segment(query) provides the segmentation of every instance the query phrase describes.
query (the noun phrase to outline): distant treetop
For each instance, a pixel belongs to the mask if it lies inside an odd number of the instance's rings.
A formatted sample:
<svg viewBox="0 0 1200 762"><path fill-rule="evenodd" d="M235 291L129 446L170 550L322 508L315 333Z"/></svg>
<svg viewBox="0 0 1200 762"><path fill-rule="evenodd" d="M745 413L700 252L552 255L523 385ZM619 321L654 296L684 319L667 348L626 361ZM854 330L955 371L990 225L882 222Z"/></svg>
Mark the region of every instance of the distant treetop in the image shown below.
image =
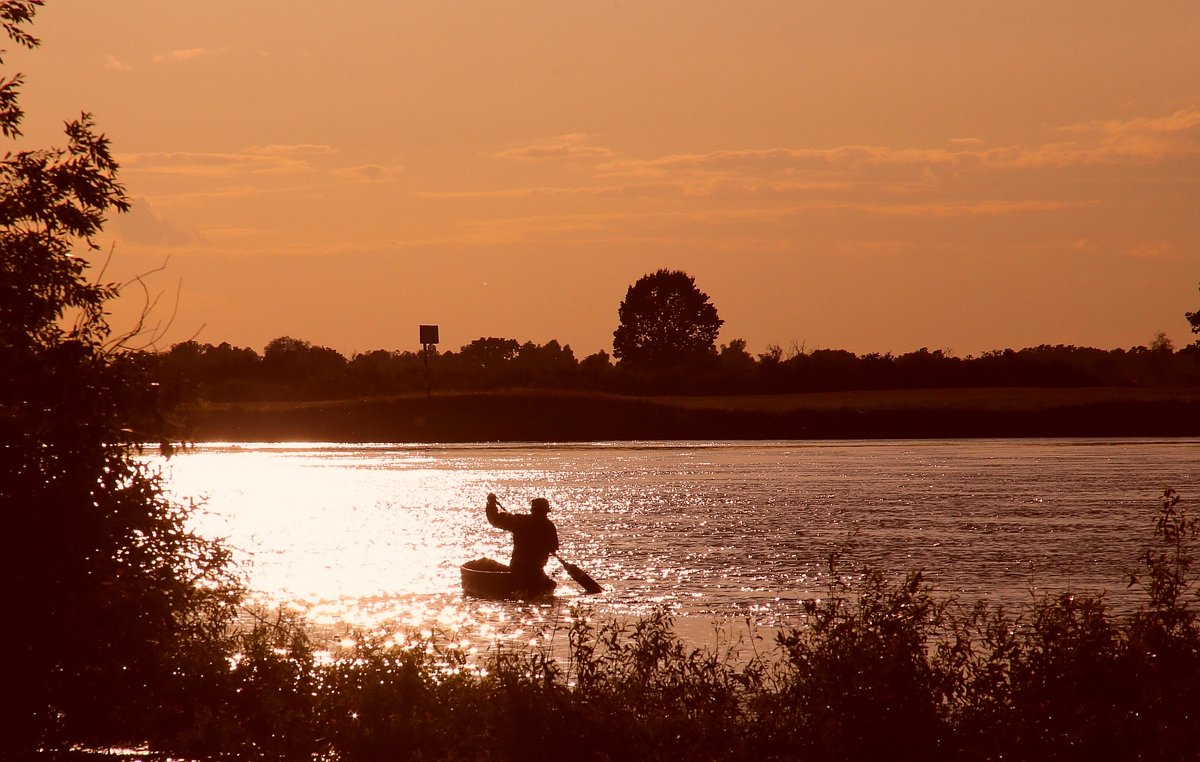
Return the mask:
<svg viewBox="0 0 1200 762"><path fill-rule="evenodd" d="M693 277L684 272L661 269L654 273L644 276L631 286L619 308L619 326L614 332L613 355L623 362L633 365L661 367L692 364L715 356L717 335L723 323L709 297L697 287Z"/></svg>

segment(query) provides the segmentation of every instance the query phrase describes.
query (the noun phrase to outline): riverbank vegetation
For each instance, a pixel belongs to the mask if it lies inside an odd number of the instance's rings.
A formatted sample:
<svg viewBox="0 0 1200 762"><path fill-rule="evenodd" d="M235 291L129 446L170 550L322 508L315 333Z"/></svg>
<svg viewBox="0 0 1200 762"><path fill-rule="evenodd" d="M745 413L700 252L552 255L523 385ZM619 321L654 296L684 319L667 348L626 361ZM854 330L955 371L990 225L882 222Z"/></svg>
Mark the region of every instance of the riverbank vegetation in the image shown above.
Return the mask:
<svg viewBox="0 0 1200 762"><path fill-rule="evenodd" d="M971 389L898 390L755 396L640 396L557 390L502 390L487 392L439 392L314 402L194 403L178 408L174 430L187 441L423 442L685 440L1018 437L1200 436L1200 389L1032 389L1014 388L1001 390Z"/></svg>
<svg viewBox="0 0 1200 762"><path fill-rule="evenodd" d="M1145 591L1144 603L1132 614L1114 615L1101 595L1057 594L1011 612L982 603L963 607L916 573L894 579L874 569L849 573L831 559L834 580L826 595L806 602L802 619L781 629L770 643L750 629L707 647L689 647L673 632L670 614L662 610L634 622L596 622L578 609L565 629L566 653L547 647L501 647L473 656L452 640L421 637L386 628L357 634L327 651L318 650L305 624L285 617L265 618L229 638L230 665L177 696L173 721L121 740L149 743L149 749L193 759L472 760L883 760L1187 760L1200 753L1200 632L1195 605L1197 520L1172 489L1163 495L1152 540L1129 582Z"/></svg>
<svg viewBox="0 0 1200 762"><path fill-rule="evenodd" d="M1107 351L1063 346L1001 351L963 358L924 349L901 355L857 355L839 350L773 350L754 358L739 339L689 363L666 365L615 363L603 352L577 362L569 347L492 338L477 339L455 352L423 354L377 350L347 359L332 349L285 337L271 342L262 356L250 349L187 342L145 357L160 388L185 401L172 434L191 441L395 441L399 442L644 440L1098 436L1194 436L1200 433L1200 343L1177 351L1162 337L1146 347Z"/></svg>
<svg viewBox="0 0 1200 762"><path fill-rule="evenodd" d="M566 391L586 391L639 396L684 395L772 395L831 392L936 389L1079 388L1200 388L1200 345L1194 343L1178 350L1161 335L1147 346L1108 350L1063 345L1001 350L965 357L926 348L902 354L856 354L838 349L771 348L756 356L748 352L744 341L736 339L696 361L663 367L615 362L603 351L578 360L571 349L553 340L541 345L512 339L480 338L454 351L436 352L377 350L346 357L335 350L285 336L271 341L261 354L250 348L187 341L151 355L159 382L185 391L190 397L215 402L316 401L431 392L491 391L515 388Z"/></svg>
<svg viewBox="0 0 1200 762"><path fill-rule="evenodd" d="M383 441L406 442L989 437L1186 436L1200 435L1200 342L1178 351L1161 335L1147 347L1108 351L1062 346L1002 351L964 358L925 349L901 355L859 355L835 350L793 351L785 355L778 347L754 358L740 339L706 353L693 350L688 361L615 363L603 352L577 362L569 346L479 338L455 352L428 353L373 351L347 359L333 349L286 337L270 342L261 356L251 349L186 342L147 356L160 387L188 403L180 408L172 433L190 441Z"/></svg>

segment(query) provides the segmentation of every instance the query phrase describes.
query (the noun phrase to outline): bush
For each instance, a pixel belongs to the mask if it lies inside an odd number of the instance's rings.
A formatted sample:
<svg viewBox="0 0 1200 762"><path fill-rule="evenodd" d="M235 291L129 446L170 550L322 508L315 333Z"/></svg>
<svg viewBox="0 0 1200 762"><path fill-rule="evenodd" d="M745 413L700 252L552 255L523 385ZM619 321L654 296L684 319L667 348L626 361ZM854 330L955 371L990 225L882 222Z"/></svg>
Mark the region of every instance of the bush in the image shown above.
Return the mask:
<svg viewBox="0 0 1200 762"><path fill-rule="evenodd" d="M789 628L777 637L783 653L784 680L774 725L780 737L771 745L799 758L818 760L882 758L892 756L897 748L906 749L915 758L930 760L945 756L948 730L943 712L946 682L939 661L930 658L931 641L945 623L946 604L937 601L919 573L909 574L899 585L891 585L877 570L867 570L853 592L846 581L838 577L826 598L805 602L806 626Z"/></svg>
<svg viewBox="0 0 1200 762"><path fill-rule="evenodd" d="M66 125L67 147L5 153L0 164L0 513L8 521L0 549L0 575L11 594L6 606L13 614L0 635L6 705L0 730L0 750L19 755L42 749L168 742L192 721L188 690L221 674L226 664L227 628L241 591L222 546L186 531L190 507L167 500L157 476L137 461L137 444L161 434L138 426L162 421L165 402L145 374L145 358L123 346L127 337L111 336L104 309L118 287L90 281L85 253L93 253L107 213L129 208L107 141L86 113ZM0 21L11 40L32 48L38 41L23 30L41 4L35 0L0 0ZM0 79L0 134L11 140L20 134L19 76Z"/></svg>

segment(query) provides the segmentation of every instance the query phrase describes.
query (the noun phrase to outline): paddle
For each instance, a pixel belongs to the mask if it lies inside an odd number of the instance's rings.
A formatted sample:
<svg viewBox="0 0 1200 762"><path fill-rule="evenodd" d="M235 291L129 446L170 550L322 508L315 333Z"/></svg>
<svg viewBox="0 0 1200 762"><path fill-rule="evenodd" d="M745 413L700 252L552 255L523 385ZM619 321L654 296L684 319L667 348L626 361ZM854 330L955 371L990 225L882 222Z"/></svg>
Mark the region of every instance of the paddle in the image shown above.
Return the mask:
<svg viewBox="0 0 1200 762"><path fill-rule="evenodd" d="M588 594L594 594L602 592L603 588L589 575L577 566L563 559L556 552L554 556L563 566L574 581Z"/></svg>

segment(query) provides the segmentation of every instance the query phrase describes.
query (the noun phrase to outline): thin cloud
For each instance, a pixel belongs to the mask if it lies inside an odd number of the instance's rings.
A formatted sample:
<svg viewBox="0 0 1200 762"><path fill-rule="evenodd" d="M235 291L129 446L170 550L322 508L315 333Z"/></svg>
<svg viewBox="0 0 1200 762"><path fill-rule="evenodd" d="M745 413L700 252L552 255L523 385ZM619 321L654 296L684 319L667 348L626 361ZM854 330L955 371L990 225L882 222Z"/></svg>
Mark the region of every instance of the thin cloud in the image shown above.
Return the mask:
<svg viewBox="0 0 1200 762"><path fill-rule="evenodd" d="M330 180L362 182L381 182L395 178L403 172L403 167L372 163L343 167L329 168L327 163L319 160L339 153L335 148L322 144L272 144L252 147L237 153L174 152L131 154L120 157L124 171L137 174L201 179L237 183L214 194L211 190L175 196L209 197L234 196L301 189L297 187L267 189L246 183L252 178L281 177L302 177L308 187Z"/></svg>
<svg viewBox="0 0 1200 762"><path fill-rule="evenodd" d="M638 175L659 174L676 170L768 171L774 173L804 171L809 172L822 172L883 165L924 166L934 164L953 165L961 153L937 149L894 149L865 145L849 145L826 149L805 149L783 148L733 150L720 150L706 153L673 155L647 160L618 160L605 165L602 169L613 173Z"/></svg>
<svg viewBox="0 0 1200 762"><path fill-rule="evenodd" d="M597 167L598 177L671 183L685 196L748 195L786 195L823 192L843 192L870 187L883 188L891 193L912 194L940 184L964 165L963 153L941 149L894 149L865 145L852 145L825 149L784 148L724 150L693 154L679 154L643 160L617 159Z"/></svg>
<svg viewBox="0 0 1200 762"><path fill-rule="evenodd" d="M164 175L188 175L212 177L234 177L249 174L296 174L313 171L308 163L287 156L256 153L157 152L124 155L120 159L124 170L130 172Z"/></svg>
<svg viewBox="0 0 1200 762"><path fill-rule="evenodd" d="M321 192L326 186L310 183L275 186L253 185L243 183L209 190L175 193L170 193L170 199L174 202L200 202L218 200L261 198L271 196L306 194L317 193Z"/></svg>
<svg viewBox="0 0 1200 762"><path fill-rule="evenodd" d="M118 71L130 71L134 69L133 65L126 64L111 54L104 57L103 68L107 70Z"/></svg>
<svg viewBox="0 0 1200 762"><path fill-rule="evenodd" d="M196 48L176 50L165 53L154 55L152 59L155 63L160 63L178 61L184 61L224 52L224 49L212 50L207 48L199 47Z"/></svg>
<svg viewBox="0 0 1200 762"><path fill-rule="evenodd" d="M1133 160L1158 161L1172 156L1200 154L1200 109L1185 109L1163 117L1102 121L1064 127L1063 132L1080 136L1075 141L1049 143L1031 148L1019 146L985 147L982 138L955 138L950 143L962 147L955 150L931 148L893 148L870 145L851 145L828 148L786 148L721 150L704 153L672 155L644 160L617 159L600 167L603 173L634 176L659 176L680 171L774 174L848 172L885 167L943 167L947 168L1059 166Z"/></svg>
<svg viewBox="0 0 1200 762"><path fill-rule="evenodd" d="M735 238L762 235L765 229L775 226L801 224L805 218L835 214L859 215L865 217L943 220L1011 215L1051 214L1067 210L1098 206L1097 202L983 200L910 203L813 201L779 206L736 209L709 207L656 211L602 210L594 212L529 215L472 220L463 223L460 241L582 240L597 241L706 239L716 228L734 232Z"/></svg>
<svg viewBox="0 0 1200 762"><path fill-rule="evenodd" d="M336 177L358 182L382 182L393 179L403 173L403 167L392 167L375 164L362 165L333 169L331 174Z"/></svg>
<svg viewBox="0 0 1200 762"><path fill-rule="evenodd" d="M866 192L903 197L953 194L961 204L968 202L981 189L1001 182L1018 194L1022 189L1040 199L1051 177L1062 177L1074 167L1093 167L1099 165L1152 167L1185 158L1200 157L1200 110L1188 109L1163 116L1072 125L1061 130L1074 139L1033 146L987 146L980 137L953 138L951 148L893 147L873 145L849 145L826 148L780 147L753 149L729 149L638 159L619 157L596 166L596 177L674 186L684 196L707 197L728 194L747 196ZM1112 174L1110 182L1121 183L1120 174ZM1093 187L1102 194L1102 181ZM1020 203L1046 203L1038 200Z"/></svg>
<svg viewBox="0 0 1200 762"><path fill-rule="evenodd" d="M195 243L199 238L195 231L174 223L155 211L146 198L135 198L129 213L115 216L111 223L118 234L131 243L150 245L185 245Z"/></svg>
<svg viewBox="0 0 1200 762"><path fill-rule="evenodd" d="M615 155L611 149L589 144L590 136L582 133L575 133L555 137L547 142L508 149L497 153L496 158L535 161L561 159L605 159Z"/></svg>
<svg viewBox="0 0 1200 762"><path fill-rule="evenodd" d="M649 183L632 183L626 184L570 186L540 186L500 189L453 191L419 191L415 195L420 198L456 200L461 199L522 199L534 197L546 198L561 197L630 197L651 195L662 190L675 187L667 184Z"/></svg>
<svg viewBox="0 0 1200 762"><path fill-rule="evenodd" d="M1191 108L1179 110L1169 115L1158 117L1143 117L1126 120L1101 120L1064 127L1064 131L1087 134L1096 134L1118 138L1132 134L1167 134L1194 131L1200 126L1200 110Z"/></svg>
<svg viewBox="0 0 1200 762"><path fill-rule="evenodd" d="M994 216L1021 213L1055 212L1063 210L1097 206L1101 202L1091 201L1028 200L1015 201L994 200L983 200L979 201L956 201L904 204L854 205L858 209L883 215L896 216L914 216L930 218L953 217Z"/></svg>
<svg viewBox="0 0 1200 762"><path fill-rule="evenodd" d="M279 237L278 232L266 227L254 227L211 224L203 227L203 236L206 244L216 250L224 249L229 253L235 252L249 246L257 250L264 246L275 244Z"/></svg>
<svg viewBox="0 0 1200 762"><path fill-rule="evenodd" d="M337 152L331 146L323 144L272 144L248 149L248 153L269 156L308 156L331 155Z"/></svg>
<svg viewBox="0 0 1200 762"><path fill-rule="evenodd" d="M1011 147L984 152L981 157L988 166L1037 167L1064 167L1072 165L1087 165L1125 163L1155 163L1178 157L1200 155L1200 110L1190 108L1159 117L1142 117L1126 120L1108 120L1072 125L1062 128L1062 132L1077 136L1075 140L1052 143L1030 150L1017 147Z"/></svg>
<svg viewBox="0 0 1200 762"><path fill-rule="evenodd" d="M832 224L905 225L921 221L958 229L963 221L1012 218L1089 219L1125 203L1131 170L1141 179L1174 165L1177 157L1200 153L1200 111L1186 110L1161 117L1092 123L1065 128L1060 134L1071 139L1027 146L994 146L977 136L960 136L939 147L852 145L819 148L787 146L727 149L636 158L597 148L586 134L570 135L492 155L502 159L547 162L575 155L607 158L589 163L587 175L572 170L543 176L540 183L517 187L419 192L418 197L436 200L537 199L543 214L528 216L526 206L511 209L512 217L491 206L494 218L459 221L448 237L466 242L540 240L609 241L687 239L708 234L720 240L783 239ZM1161 247L1141 246L1131 256L1160 257L1170 253ZM1079 196L1080 178L1086 177L1087 194ZM653 204L621 203L636 198L651 200ZM1087 250L1087 241L1074 250Z"/></svg>
<svg viewBox="0 0 1200 762"><path fill-rule="evenodd" d="M1144 242L1129 247L1125 252L1131 257L1139 259L1153 259L1172 256L1178 252L1177 248L1173 245L1167 242Z"/></svg>

